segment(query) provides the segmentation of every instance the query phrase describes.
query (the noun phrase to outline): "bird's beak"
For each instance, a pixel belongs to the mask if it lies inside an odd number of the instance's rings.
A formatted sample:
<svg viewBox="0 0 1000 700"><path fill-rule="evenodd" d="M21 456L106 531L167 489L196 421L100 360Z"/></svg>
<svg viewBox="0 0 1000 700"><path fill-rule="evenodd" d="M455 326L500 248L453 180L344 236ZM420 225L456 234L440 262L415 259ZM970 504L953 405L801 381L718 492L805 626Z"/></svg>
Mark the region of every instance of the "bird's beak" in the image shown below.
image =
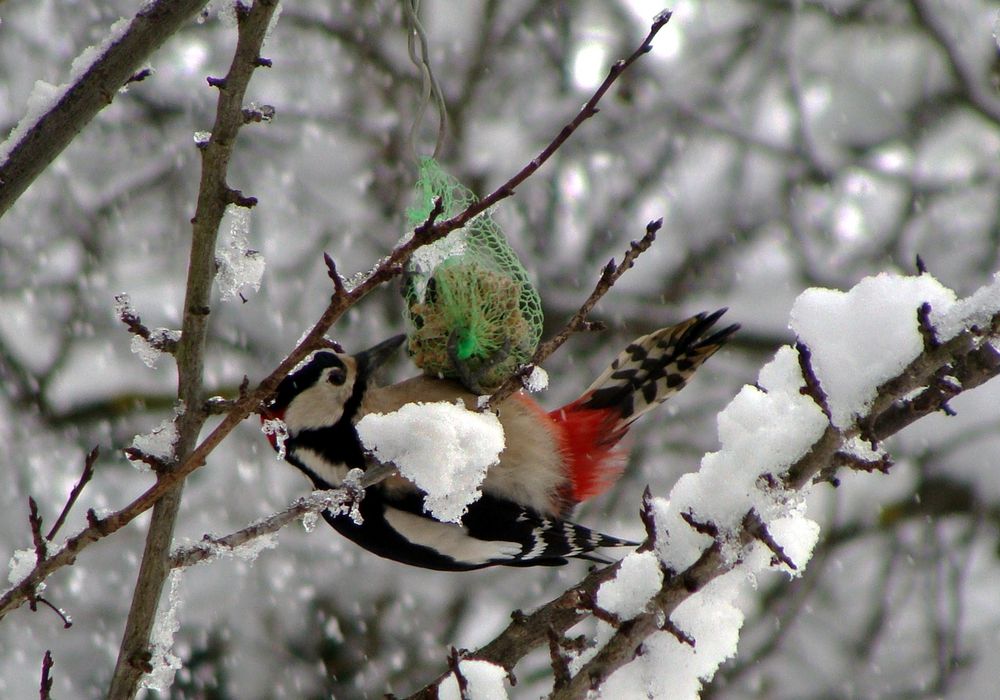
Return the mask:
<svg viewBox="0 0 1000 700"><path fill-rule="evenodd" d="M372 373L389 359L393 354L407 339L406 335L401 334L384 341L364 351L358 353L354 356L359 365L364 367L368 373Z"/></svg>

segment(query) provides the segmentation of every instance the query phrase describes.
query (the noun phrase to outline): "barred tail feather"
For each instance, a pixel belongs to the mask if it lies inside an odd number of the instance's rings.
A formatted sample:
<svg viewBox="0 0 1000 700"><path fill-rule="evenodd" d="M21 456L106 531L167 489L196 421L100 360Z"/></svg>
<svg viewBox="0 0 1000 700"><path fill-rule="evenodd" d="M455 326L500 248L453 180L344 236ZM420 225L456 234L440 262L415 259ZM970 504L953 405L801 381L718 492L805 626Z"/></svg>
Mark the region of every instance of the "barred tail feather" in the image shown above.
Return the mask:
<svg viewBox="0 0 1000 700"><path fill-rule="evenodd" d="M615 431L622 434L632 422L682 389L697 369L726 342L740 325L733 324L711 334L706 335L727 309L723 308L710 314L700 313L676 325L661 329L633 341L591 385L580 402L580 408L595 410L607 409L614 412L616 420Z"/></svg>
<svg viewBox="0 0 1000 700"><path fill-rule="evenodd" d="M605 492L616 480L624 468L628 450L621 442L632 422L682 389L696 369L721 347L740 326L734 324L710 334L712 327L727 309L722 309L710 314L701 313L680 323L637 339L626 348L579 399L549 414L559 429L557 434L568 472L568 484L561 496L566 514L575 504Z"/></svg>

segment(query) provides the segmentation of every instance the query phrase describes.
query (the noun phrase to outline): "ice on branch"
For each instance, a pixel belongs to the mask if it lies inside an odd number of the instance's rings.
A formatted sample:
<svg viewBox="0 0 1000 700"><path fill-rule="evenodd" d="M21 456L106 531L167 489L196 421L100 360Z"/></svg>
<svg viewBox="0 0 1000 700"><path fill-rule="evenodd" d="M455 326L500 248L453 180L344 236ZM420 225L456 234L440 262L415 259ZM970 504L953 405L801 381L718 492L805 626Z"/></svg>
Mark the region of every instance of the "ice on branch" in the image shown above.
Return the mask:
<svg viewBox="0 0 1000 700"><path fill-rule="evenodd" d="M218 270L216 279L221 293L222 300L227 301L240 296L243 290L249 288L255 292L259 290L265 267L265 260L261 253L248 247L249 223L250 217L249 210L244 207L230 206L227 210L232 219L228 241L217 254L216 259Z"/></svg>
<svg viewBox="0 0 1000 700"><path fill-rule="evenodd" d="M916 311L926 302L937 316L946 315L956 302L955 294L929 275L906 277L885 273L863 280L847 292L814 288L802 293L793 305L791 327L811 352L814 371L827 398L834 426L844 429L851 426L856 416L865 414L876 396L878 386L901 372L924 349Z"/></svg>
<svg viewBox="0 0 1000 700"><path fill-rule="evenodd" d="M426 493L425 509L440 521L458 522L469 505L481 496L480 488L488 468L497 462L504 445L504 432L495 414L470 411L463 406L444 402L407 404L392 413L365 415L357 424L357 432L363 444L380 462L394 464L403 476L411 480Z"/></svg>
<svg viewBox="0 0 1000 700"><path fill-rule="evenodd" d="M262 433L271 441L277 451L277 460L284 460L286 453L286 447L285 443L288 438L288 431L287 426L284 421L278 418L269 418L262 421L261 428Z"/></svg>
<svg viewBox="0 0 1000 700"><path fill-rule="evenodd" d="M460 700L465 697L475 700L506 700L508 696L505 686L507 672L501 667L485 661L472 659L467 659L459 662L458 669L467 684L466 693L462 694L455 673L451 674L441 682L438 691L439 700Z"/></svg>
<svg viewBox="0 0 1000 700"><path fill-rule="evenodd" d="M179 331L162 328L158 328L151 331L148 340L139 335L133 335L131 343L131 352L137 355L148 368L155 368L159 360L165 353L160 348L173 345L179 342L181 335Z"/></svg>
<svg viewBox="0 0 1000 700"><path fill-rule="evenodd" d="M168 462L173 459L175 445L179 437L176 425L176 417L183 413L183 406L175 409L175 419L164 420L148 434L134 436L131 447L140 454L134 456L126 452L128 458L134 467L142 471L148 471L151 465L142 459L144 455L160 462Z"/></svg>
<svg viewBox="0 0 1000 700"><path fill-rule="evenodd" d="M178 614L180 605L180 592L181 570L175 569L171 573L168 599L167 603L157 614L150 636L150 649L151 657L149 661L151 669L140 681L140 686L164 693L168 691L173 683L175 674L182 666L181 659L172 652L174 634L179 630Z"/></svg>

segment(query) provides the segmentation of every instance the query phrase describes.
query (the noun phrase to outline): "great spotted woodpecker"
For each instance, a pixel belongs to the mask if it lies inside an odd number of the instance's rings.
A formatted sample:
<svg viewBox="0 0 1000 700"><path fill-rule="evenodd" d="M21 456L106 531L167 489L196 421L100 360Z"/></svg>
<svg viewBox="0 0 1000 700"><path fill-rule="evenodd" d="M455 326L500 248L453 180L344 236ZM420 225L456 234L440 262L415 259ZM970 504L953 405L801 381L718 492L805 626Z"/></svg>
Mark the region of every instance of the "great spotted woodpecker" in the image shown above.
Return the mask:
<svg viewBox="0 0 1000 700"><path fill-rule="evenodd" d="M341 534L379 556L424 568L454 571L497 566L563 565L569 557L605 561L594 549L635 545L567 521L575 505L607 490L621 473L628 451L620 443L633 421L683 388L696 369L739 328L735 324L708 334L725 310L701 314L633 341L577 400L548 413L525 393L515 393L495 408L507 442L498 462L487 471L480 499L470 505L460 524L440 522L424 512L422 493L410 482L397 475L368 488L360 504L361 524L344 514L324 512L325 519ZM284 445L286 460L303 472L318 490L339 487L351 468L364 468L367 460L354 426L367 412L390 412L409 402L461 401L475 409L477 397L455 381L419 376L382 388L372 382L373 373L406 339L398 335L354 356L322 349L282 381L262 418L281 418L288 428ZM277 449L276 436L268 434Z"/></svg>

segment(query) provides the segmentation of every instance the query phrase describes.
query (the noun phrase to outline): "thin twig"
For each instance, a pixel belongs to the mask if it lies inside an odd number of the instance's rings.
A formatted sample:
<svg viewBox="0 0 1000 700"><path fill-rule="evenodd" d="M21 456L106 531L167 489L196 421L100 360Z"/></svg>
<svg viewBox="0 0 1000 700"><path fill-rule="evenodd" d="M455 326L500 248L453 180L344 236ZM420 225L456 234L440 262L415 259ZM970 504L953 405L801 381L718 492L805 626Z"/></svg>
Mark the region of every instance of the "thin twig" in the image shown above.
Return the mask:
<svg viewBox="0 0 1000 700"><path fill-rule="evenodd" d="M787 554L782 547L773 537L764 522L756 511L751 511L743 518L743 526L745 530L768 548L772 553L774 562L783 564L793 571L797 571L798 567Z"/></svg>
<svg viewBox="0 0 1000 700"><path fill-rule="evenodd" d="M52 540L58 532L83 489L89 482L93 476L96 462L99 456L99 447L95 446L86 456L83 471L79 479L72 489L68 498L61 512L48 533L46 539Z"/></svg>
<svg viewBox="0 0 1000 700"><path fill-rule="evenodd" d="M47 558L47 543L41 531L42 523L41 515L39 515L37 503L33 497L29 496L29 522L37 563L42 564Z"/></svg>
<svg viewBox="0 0 1000 700"><path fill-rule="evenodd" d="M332 490L315 492L309 496L297 499L286 508L227 535L221 536L204 535L201 541L191 545L175 549L170 555L170 564L172 568L188 567L215 558L222 552L232 552L256 540L279 531L286 526L311 514L340 508L360 501L366 489L398 473L397 468L389 464L380 464L368 468L358 480Z"/></svg>
<svg viewBox="0 0 1000 700"><path fill-rule="evenodd" d="M455 647L451 647L447 659L449 668L454 676L458 687L461 700L473 700L472 696L470 692L468 680L463 673L460 667L463 656Z"/></svg>
<svg viewBox="0 0 1000 700"><path fill-rule="evenodd" d="M647 224L644 236L638 241L632 241L620 264L616 264L613 259L606 265L594 289L578 310L557 335L539 346L530 361L502 383L485 404L482 410L490 410L522 387L524 378L529 374L532 368L541 364L564 343L574 333L592 329L587 317L597 303L634 264L637 258L651 246L662 225L662 218Z"/></svg>
<svg viewBox="0 0 1000 700"><path fill-rule="evenodd" d="M50 700L50 695L53 683L53 679L51 673L54 663L50 650L46 650L43 658L41 670L41 680L39 690L39 694L40 700Z"/></svg>

